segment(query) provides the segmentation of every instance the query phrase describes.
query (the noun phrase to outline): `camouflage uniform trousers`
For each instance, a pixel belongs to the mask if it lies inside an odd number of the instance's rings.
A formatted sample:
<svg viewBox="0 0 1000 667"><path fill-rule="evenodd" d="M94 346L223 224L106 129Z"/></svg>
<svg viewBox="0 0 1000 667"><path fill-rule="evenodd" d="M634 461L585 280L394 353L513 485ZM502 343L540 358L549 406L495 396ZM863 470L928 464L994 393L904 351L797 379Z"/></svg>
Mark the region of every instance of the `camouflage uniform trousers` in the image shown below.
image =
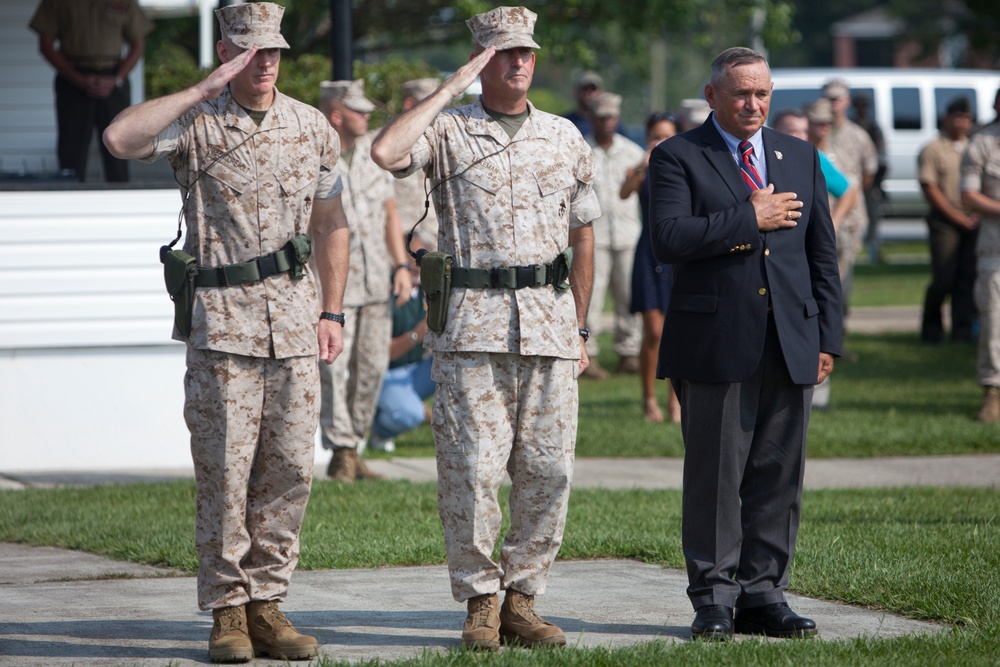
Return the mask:
<svg viewBox="0 0 1000 667"><path fill-rule="evenodd" d="M836 235L838 265L842 286L842 299L843 311L845 315L849 312L850 301L853 284L853 274L858 255L862 250L868 224L867 216L848 215L843 221ZM864 201L859 201L855 206L864 208Z"/></svg>
<svg viewBox="0 0 1000 667"><path fill-rule="evenodd" d="M431 423L436 445L439 511L442 522L453 596L458 602L511 587L527 595L543 594L549 569L561 546L572 479L578 411L577 360L493 353L435 351L431 374L437 385ZM511 476L510 527L502 546L499 565L491 557L502 527L498 493L505 471Z"/></svg>
<svg viewBox="0 0 1000 667"><path fill-rule="evenodd" d="M344 351L331 365L320 363L321 395L320 424L322 445L325 449L356 448L363 441L373 422L384 375L388 367L392 324L391 305L388 301L356 307L348 307L344 309L346 319L343 333Z"/></svg>
<svg viewBox="0 0 1000 667"><path fill-rule="evenodd" d="M197 489L195 542L199 556L198 599L201 610L244 604L252 600L283 600L299 555L299 535L310 491L313 469L318 387L316 360L313 356L276 359L245 356L188 347L184 415L189 430Z"/></svg>
<svg viewBox="0 0 1000 667"><path fill-rule="evenodd" d="M980 320L980 330L978 335L977 370L977 381L982 386L1000 386L1000 256L980 256L977 261L977 275L974 288L974 297Z"/></svg>
<svg viewBox="0 0 1000 667"><path fill-rule="evenodd" d="M589 326L598 334L599 324L604 305L607 288L611 287L614 304L614 327L613 346L616 353L622 357L638 356L642 339L642 324L641 315L630 313L631 299L631 284L635 250L635 245L625 248L595 247L594 252L593 286L587 321ZM599 350L597 335L592 335L586 344L588 356L596 360Z"/></svg>

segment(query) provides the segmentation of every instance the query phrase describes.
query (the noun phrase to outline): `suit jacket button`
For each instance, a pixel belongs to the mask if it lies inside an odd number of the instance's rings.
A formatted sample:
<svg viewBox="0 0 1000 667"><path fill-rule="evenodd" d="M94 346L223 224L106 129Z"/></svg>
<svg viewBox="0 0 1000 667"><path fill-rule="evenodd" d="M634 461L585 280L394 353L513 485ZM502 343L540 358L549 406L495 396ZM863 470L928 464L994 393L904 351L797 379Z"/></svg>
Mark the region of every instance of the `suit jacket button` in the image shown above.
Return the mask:
<svg viewBox="0 0 1000 667"><path fill-rule="evenodd" d="M767 292L768 291L764 288L760 288L758 291L758 294L762 296L765 296Z"/></svg>
<svg viewBox="0 0 1000 667"><path fill-rule="evenodd" d="M767 256L770 254L770 250L769 249L765 249L764 253L766 257Z"/></svg>

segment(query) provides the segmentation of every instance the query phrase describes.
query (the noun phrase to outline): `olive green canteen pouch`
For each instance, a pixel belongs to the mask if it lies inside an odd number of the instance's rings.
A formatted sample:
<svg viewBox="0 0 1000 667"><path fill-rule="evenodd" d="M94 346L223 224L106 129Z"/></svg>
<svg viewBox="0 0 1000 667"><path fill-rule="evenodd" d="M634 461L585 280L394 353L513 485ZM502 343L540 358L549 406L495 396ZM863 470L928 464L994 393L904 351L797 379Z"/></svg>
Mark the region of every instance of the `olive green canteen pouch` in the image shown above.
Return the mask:
<svg viewBox="0 0 1000 667"><path fill-rule="evenodd" d="M186 339L190 334L192 323L192 315L198 269L195 258L181 250L173 250L168 246L162 246L159 258L164 265L164 277L167 291L174 304L174 324L179 333Z"/></svg>
<svg viewBox="0 0 1000 667"><path fill-rule="evenodd" d="M453 256L442 252L428 252L420 256L421 282L427 304L427 327L437 333L443 332L447 319L447 314L451 288Z"/></svg>

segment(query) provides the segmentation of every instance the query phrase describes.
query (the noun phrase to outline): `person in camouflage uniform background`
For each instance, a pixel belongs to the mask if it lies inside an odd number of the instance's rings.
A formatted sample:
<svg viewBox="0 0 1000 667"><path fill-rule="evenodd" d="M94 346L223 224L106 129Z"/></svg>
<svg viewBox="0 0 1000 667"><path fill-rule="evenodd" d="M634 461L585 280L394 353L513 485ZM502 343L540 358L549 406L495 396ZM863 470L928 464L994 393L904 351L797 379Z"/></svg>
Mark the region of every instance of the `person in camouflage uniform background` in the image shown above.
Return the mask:
<svg viewBox="0 0 1000 667"><path fill-rule="evenodd" d="M196 543L199 556L198 604L214 614L208 654L213 661L243 662L257 654L289 659L317 656L317 640L297 633L279 609L299 554L299 533L310 491L319 390L316 356L329 365L343 349L341 309L348 265L348 229L340 199L342 186L336 168L340 150L337 136L318 110L283 95L275 88L281 53L288 45L279 32L283 8L270 2L228 6L217 11L222 37L216 48L222 65L192 88L125 109L103 135L106 145L117 157L153 160L167 156L182 187L187 233L183 249L202 267L195 296L189 337L175 328L173 338L187 342L184 416L190 430L197 488ZM254 261L259 271L297 235L311 235L316 270L322 289L322 310L312 269L306 266L300 278L280 269L259 279L229 280L231 265Z"/></svg>
<svg viewBox="0 0 1000 667"><path fill-rule="evenodd" d="M425 248L430 251L438 250L438 220L433 206L426 208L425 178L423 173L415 173L410 177L402 179L394 179L394 191L402 230L408 234L415 226L414 235L420 238ZM421 78L404 82L401 88L403 97L402 104L403 111L410 109L435 91L442 81L435 78ZM422 216L426 217L417 225Z"/></svg>
<svg viewBox="0 0 1000 667"><path fill-rule="evenodd" d="M439 250L454 256L454 266L485 276L490 268L519 267L535 280L516 281L517 288L493 286L452 289L445 327L440 333L428 332L425 342L433 351L432 377L437 384L432 419L439 478L439 511L443 525L453 597L469 607L462 635L463 646L495 651L501 637L527 645L565 645L564 632L534 613L534 596L545 591L547 574L561 544L572 477L578 406L577 375L588 366L584 327L592 280L593 234L590 222L601 214L593 188L593 154L570 121L537 110L527 101L538 46L532 38L536 15L523 7L500 7L468 20L476 44L469 61L426 99L391 122L374 141L372 155L377 163L402 178L422 169L428 176L439 223ZM497 492L505 471L511 476L511 528L504 539L499 564L491 556L502 522ZM537 280L569 245L574 250L569 289ZM442 110L480 75L483 86L481 101L456 109ZM506 590L502 609L498 609L498 591Z"/></svg>
<svg viewBox="0 0 1000 667"><path fill-rule="evenodd" d="M394 296L398 306L409 300L412 278L395 203L392 177L373 162L370 156L372 136L368 131L368 120L375 105L364 96L364 81L360 79L352 81L325 81L321 83L320 107L324 116L336 130L343 150L338 168L344 186L343 205L350 224L350 265L345 296L344 354L331 366L321 366L321 445L333 452L326 474L337 481L351 483L357 479L382 477L369 469L360 457L373 421L384 374L388 367L392 319L390 298Z"/></svg>

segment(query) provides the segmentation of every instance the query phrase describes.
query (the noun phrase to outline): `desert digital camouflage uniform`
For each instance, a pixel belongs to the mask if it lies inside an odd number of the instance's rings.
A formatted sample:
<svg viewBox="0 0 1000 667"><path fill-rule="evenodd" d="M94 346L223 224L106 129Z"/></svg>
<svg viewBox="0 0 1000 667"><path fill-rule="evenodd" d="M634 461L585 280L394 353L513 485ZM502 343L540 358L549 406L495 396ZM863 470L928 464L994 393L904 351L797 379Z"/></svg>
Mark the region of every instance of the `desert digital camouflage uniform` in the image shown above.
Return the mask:
<svg viewBox="0 0 1000 667"><path fill-rule="evenodd" d="M642 161L645 151L631 140L616 133L608 150L600 147L592 134L585 138L593 150L595 167L594 189L600 203L601 216L593 222L594 250L593 286L587 320L589 326L596 327L601 316L608 286L612 289L615 313L614 348L620 357L638 356L641 347L642 325L641 316L630 312L632 270L636 247L642 228L637 191L622 201L620 193L627 171ZM596 361L599 350L596 334L587 341L587 355Z"/></svg>
<svg viewBox="0 0 1000 667"><path fill-rule="evenodd" d="M572 474L578 407L576 375L580 345L573 294L545 287L519 289L452 289L445 331L428 332L424 342L434 353L432 377L438 383L432 418L439 477L439 509L444 529L453 596L459 601L513 587L528 596L543 592L549 567L561 544ZM593 160L591 151L570 121L539 111L528 103L529 115L512 140L478 103L440 113L411 150L411 166L395 174L402 177L423 168L433 184L441 183L433 196L440 226L440 250L453 255L456 267L484 268L551 263L569 245L569 231L598 217L600 209L592 188ZM496 494L505 470L511 474L511 530L505 538L499 565L491 557L502 520Z"/></svg>
<svg viewBox="0 0 1000 667"><path fill-rule="evenodd" d="M344 298L344 351L331 365L320 364L323 401L320 420L323 448L357 447L372 424L384 374L388 366L392 319L390 298L392 289L392 259L386 241L386 202L393 198L393 177L377 166L370 157L373 135L369 134L357 139L350 166L343 159L338 165L343 182L342 200L350 231L350 266Z"/></svg>
<svg viewBox="0 0 1000 667"><path fill-rule="evenodd" d="M991 387L1000 386L1000 216L982 215L976 244L977 270L974 294L980 320L980 330L978 338L977 379L980 385ZM995 201L1000 202L1000 124L994 123L978 131L971 137L961 162L961 190L979 192Z"/></svg>
<svg viewBox="0 0 1000 667"><path fill-rule="evenodd" d="M416 173L407 178L394 180L394 192L401 226L403 233L407 235L425 212L425 180L422 173ZM439 226L434 206L426 208L427 216L416 226L415 235L419 237L429 251L437 251Z"/></svg>
<svg viewBox="0 0 1000 667"><path fill-rule="evenodd" d="M204 610L244 604L251 600L283 599L298 556L298 536L310 489L319 382L316 363L319 301L310 269L300 280L285 272L256 283L197 290L188 347L188 366L185 382L185 418L189 426L197 487L196 543L200 560L198 583L199 606ZM212 267L242 262L277 251L298 234L307 233L314 198L327 199L340 195L340 180L335 167L339 156L339 139L319 111L278 93L259 128L234 101L228 88L216 99L203 102L171 124L156 139L150 161L166 156L188 196L184 204L187 231L184 248L201 266Z"/></svg>
<svg viewBox="0 0 1000 667"><path fill-rule="evenodd" d="M878 168L878 158L874 143L866 131L850 120L845 120L842 126L832 128L829 138L827 155L833 164L861 191L865 177L875 174ZM850 289L856 256L863 246L866 231L869 223L867 209L862 198L846 215L837 233L838 264L844 288L843 301L845 312L849 306L850 298Z"/></svg>

